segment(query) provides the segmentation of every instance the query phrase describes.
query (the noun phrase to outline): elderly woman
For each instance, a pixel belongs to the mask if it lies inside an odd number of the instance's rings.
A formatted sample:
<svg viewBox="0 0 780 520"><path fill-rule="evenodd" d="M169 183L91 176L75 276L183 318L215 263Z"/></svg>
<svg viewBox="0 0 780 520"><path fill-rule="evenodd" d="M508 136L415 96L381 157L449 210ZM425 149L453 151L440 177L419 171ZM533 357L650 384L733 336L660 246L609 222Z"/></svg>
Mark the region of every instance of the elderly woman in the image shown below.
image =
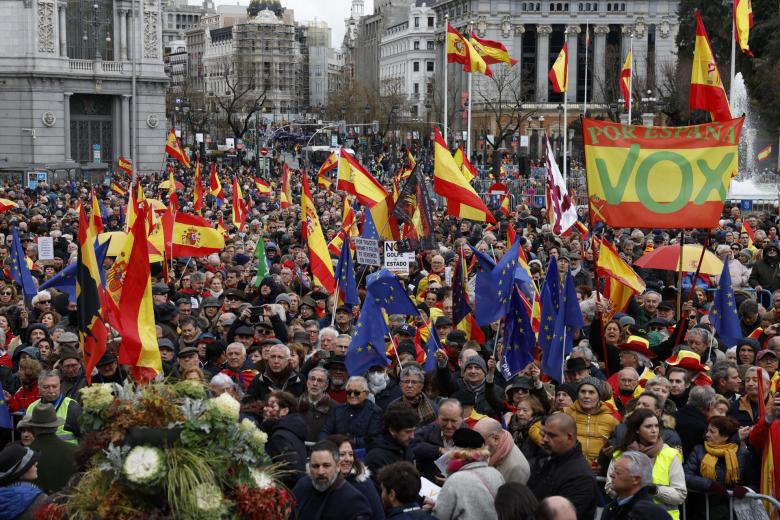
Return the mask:
<svg viewBox="0 0 780 520"><path fill-rule="evenodd" d="M653 483L656 487L657 491L653 498L654 502L663 506L671 517L676 520L680 518L679 505L683 503L687 495L682 459L679 451L666 444L661 437L661 427L658 417L652 410L641 408L633 412L626 420L626 433L623 440L613 453L613 460L610 462L605 489L610 496L615 496L612 486L613 467L620 454L629 451L639 451L648 456L653 464Z"/></svg>
<svg viewBox="0 0 780 520"><path fill-rule="evenodd" d="M770 385L770 378L766 371L762 370L760 371L764 381L765 395L759 396L759 368L755 366L751 366L745 371L744 382L745 394L731 404L730 408L727 415L738 421L741 427L752 427L760 418L758 412L759 401L767 398ZM746 433L740 430L741 441L746 437Z"/></svg>
<svg viewBox="0 0 780 520"><path fill-rule="evenodd" d="M365 496L371 508L373 514L372 518L380 520L384 519L385 517L381 499L373 482L370 477L371 473L363 463L355 457L354 448L352 441L349 437L339 434L334 434L325 439L331 442L339 448L339 471L342 477Z"/></svg>
<svg viewBox="0 0 780 520"><path fill-rule="evenodd" d="M577 436L582 448L583 454L588 462L595 470L599 470L598 459L599 453L608 442L618 422L612 414L612 410L602 400L604 382L592 377L587 377L581 381L577 393L577 399L571 407L564 408L562 412L569 415L575 420L577 427Z"/></svg>

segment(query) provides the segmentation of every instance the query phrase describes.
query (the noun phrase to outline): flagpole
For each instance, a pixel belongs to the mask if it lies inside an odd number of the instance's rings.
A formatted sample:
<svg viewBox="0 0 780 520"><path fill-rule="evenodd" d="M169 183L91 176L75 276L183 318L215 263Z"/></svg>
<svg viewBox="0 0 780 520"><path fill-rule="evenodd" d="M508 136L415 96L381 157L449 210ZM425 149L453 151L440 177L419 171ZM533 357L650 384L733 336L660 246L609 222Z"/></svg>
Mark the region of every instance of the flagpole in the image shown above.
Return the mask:
<svg viewBox="0 0 780 520"><path fill-rule="evenodd" d="M468 72L468 97L467 120L467 147L466 152L468 160L471 161L471 144L472 114L472 80L473 72ZM468 30L469 32L469 37L470 39L473 28L473 23L469 22Z"/></svg>
<svg viewBox="0 0 780 520"><path fill-rule="evenodd" d="M568 84L567 88L564 94L564 100L563 107L564 107L563 120L563 179L566 184L567 180L567 148L568 144L567 129L568 101ZM566 65L568 69L568 57L567 55ZM565 72L568 78L568 70Z"/></svg>
<svg viewBox="0 0 780 520"><path fill-rule="evenodd" d="M628 106L628 124L631 125L632 123L632 113L633 77L633 31L630 34L630 49L629 51L631 59L629 65L629 78L628 89L629 93Z"/></svg>
<svg viewBox="0 0 780 520"><path fill-rule="evenodd" d="M588 92L588 65L589 45L590 41L589 34L589 20L586 20L586 30L585 69L584 96L583 110L583 114L586 115L587 114Z"/></svg>
<svg viewBox="0 0 780 520"><path fill-rule="evenodd" d="M339 279L337 279L336 282L335 290L334 295L334 302L332 306L332 313L331 322L330 326L333 327L335 323L335 315L338 302L339 286Z"/></svg>
<svg viewBox="0 0 780 520"><path fill-rule="evenodd" d="M729 100L732 107L734 103L734 88L735 70L736 48L736 31L735 27L736 21L734 18L734 10L732 4L732 26L731 49L730 76L730 85Z"/></svg>
<svg viewBox="0 0 780 520"><path fill-rule="evenodd" d="M448 98L447 94L448 86L448 65L447 61L448 57L448 47L449 35L448 31L449 27L449 15L445 13L445 31L443 49L443 96L443 129L445 142L448 138Z"/></svg>

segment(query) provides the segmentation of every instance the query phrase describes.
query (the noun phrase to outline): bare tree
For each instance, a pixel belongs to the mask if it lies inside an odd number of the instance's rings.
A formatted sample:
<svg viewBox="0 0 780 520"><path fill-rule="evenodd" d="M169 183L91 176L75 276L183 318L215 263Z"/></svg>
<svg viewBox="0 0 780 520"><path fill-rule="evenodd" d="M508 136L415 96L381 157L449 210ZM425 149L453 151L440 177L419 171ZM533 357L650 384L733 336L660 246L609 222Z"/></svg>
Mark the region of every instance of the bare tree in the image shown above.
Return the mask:
<svg viewBox="0 0 780 520"><path fill-rule="evenodd" d="M224 114L227 123L236 139L240 139L249 130L252 117L256 112L260 112L267 97L268 86L264 85L260 90L256 84L252 63L243 63L239 61L225 66L222 73L225 84L225 93L216 97L216 102Z"/></svg>

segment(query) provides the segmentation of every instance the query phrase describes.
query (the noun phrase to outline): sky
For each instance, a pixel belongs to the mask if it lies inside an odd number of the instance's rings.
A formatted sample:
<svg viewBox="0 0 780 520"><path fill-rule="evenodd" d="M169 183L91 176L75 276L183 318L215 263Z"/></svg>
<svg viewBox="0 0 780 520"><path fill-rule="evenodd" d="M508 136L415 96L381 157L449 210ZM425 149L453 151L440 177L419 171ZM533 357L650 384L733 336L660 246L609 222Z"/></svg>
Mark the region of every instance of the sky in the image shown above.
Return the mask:
<svg viewBox="0 0 780 520"><path fill-rule="evenodd" d="M340 47L345 32L344 19L349 17L352 0L281 0L282 6L295 10L295 21L302 22L316 19L327 22L331 29L332 40L331 46ZM249 0L230 1L226 0L215 0L216 5L240 3L242 5L249 5ZM364 14L373 13L373 0L365 0ZM192 0L189 3L197 3Z"/></svg>

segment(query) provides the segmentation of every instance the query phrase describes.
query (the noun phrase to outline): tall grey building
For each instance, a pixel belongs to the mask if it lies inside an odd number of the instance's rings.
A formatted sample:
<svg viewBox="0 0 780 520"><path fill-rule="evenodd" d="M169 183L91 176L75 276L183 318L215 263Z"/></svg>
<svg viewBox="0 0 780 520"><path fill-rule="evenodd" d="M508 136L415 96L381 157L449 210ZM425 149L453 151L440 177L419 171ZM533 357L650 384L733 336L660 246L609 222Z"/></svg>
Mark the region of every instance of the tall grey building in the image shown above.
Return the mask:
<svg viewBox="0 0 780 520"><path fill-rule="evenodd" d="M18 1L0 1L0 32L4 35L0 47L0 114L0 167L6 170L53 169L64 164L90 163L98 156L101 162L112 163L121 155L131 158L131 143L135 143L135 162L140 171L158 170L163 154L166 130L164 100L167 80L163 67L162 29L160 0L72 0L67 2L54 0ZM133 73L137 79L137 92L133 99L131 84Z"/></svg>
<svg viewBox="0 0 780 520"><path fill-rule="evenodd" d="M416 0L374 0L374 13L361 17L357 29L357 38L355 44L355 76L368 90L378 90L380 78L379 72L380 46L385 29L402 23L407 19L410 5L414 4Z"/></svg>

